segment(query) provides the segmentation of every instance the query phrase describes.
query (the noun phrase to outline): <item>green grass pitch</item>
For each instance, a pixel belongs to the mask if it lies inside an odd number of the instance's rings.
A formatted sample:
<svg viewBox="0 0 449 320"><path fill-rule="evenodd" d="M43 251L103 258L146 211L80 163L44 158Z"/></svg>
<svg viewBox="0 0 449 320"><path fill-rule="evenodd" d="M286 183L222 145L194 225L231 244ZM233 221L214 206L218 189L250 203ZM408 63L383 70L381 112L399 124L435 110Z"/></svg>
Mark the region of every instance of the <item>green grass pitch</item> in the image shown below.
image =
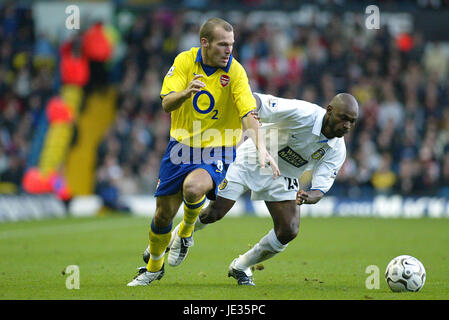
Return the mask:
<svg viewBox="0 0 449 320"><path fill-rule="evenodd" d="M234 279L227 277L227 268L232 260L257 242L272 226L271 218L243 217L227 217L195 234L195 245L182 265L174 268L167 265L165 276L148 287L126 287L135 274L136 268L143 265L141 254L147 243L150 218L118 215L102 217L55 219L0 224L0 299L83 299L110 300L114 299L189 300L321 300L338 299L363 300L367 299L388 300L416 299L449 300L449 219L430 219L322 218L302 218L299 236L290 243L286 250L274 258L264 262L260 269L254 271L256 287L239 287ZM427 271L427 280L423 289L416 293L392 293L384 280L385 267L392 258L402 254L413 255L422 261ZM62 271L69 265L79 266L80 289L66 289L66 282L69 276ZM370 274L364 272L369 265L379 266L380 289L366 289L365 283Z"/></svg>

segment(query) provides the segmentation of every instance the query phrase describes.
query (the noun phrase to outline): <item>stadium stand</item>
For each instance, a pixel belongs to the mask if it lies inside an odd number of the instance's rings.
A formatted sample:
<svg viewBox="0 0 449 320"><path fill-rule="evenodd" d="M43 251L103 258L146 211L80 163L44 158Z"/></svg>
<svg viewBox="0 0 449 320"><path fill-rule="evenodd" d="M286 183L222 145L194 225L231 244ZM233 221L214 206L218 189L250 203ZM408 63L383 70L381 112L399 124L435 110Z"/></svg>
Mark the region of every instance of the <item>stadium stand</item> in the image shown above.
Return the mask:
<svg viewBox="0 0 449 320"><path fill-rule="evenodd" d="M253 90L280 96L303 99L325 106L332 96L341 91L351 92L359 100L362 115L355 131L346 138L348 157L330 193L338 196L357 197L387 194L449 196L449 54L444 42L428 40L420 29L413 29L408 33L394 34L387 26L375 31L366 29L360 20L349 27L339 28L346 22L340 10L332 14L328 24L302 26L291 24L252 24L246 19L236 17L233 22L236 35L234 55L246 68ZM66 174L69 184L73 182L75 194L98 193L113 207L119 205L116 201L118 194L154 194L160 162L169 137L170 117L161 110L159 93L162 80L177 53L198 44L197 34L199 26L185 10L169 10L156 0L149 10L136 11L128 28L120 28L121 44L125 49L122 58L109 68L107 76L115 91L111 108L92 122L101 119L106 121L95 137L96 144L82 151L75 149L82 135L81 128L75 129L71 151L63 151L66 156L56 160ZM30 7L10 4L0 8L0 193L20 193L25 191L23 183L26 171L39 163L40 153L50 141L45 137L51 126L43 119L48 101L65 87L59 68L61 43L54 44L34 31L33 16ZM81 175L71 165L91 154L91 180ZM441 1L436 9L432 1L405 2L413 10L433 10L448 6L448 1ZM216 1L183 1L185 8L202 10L214 5ZM271 1L244 1L248 8L272 5ZM85 105L79 107L80 116L89 109L85 98L75 97ZM90 187L80 186L79 177L91 183ZM70 134L66 133L66 140L58 143L69 147ZM98 79L98 72L92 69L91 77ZM117 6L117 16L122 12L123 7ZM291 2L281 1L287 8ZM231 0L227 6L234 6Z"/></svg>

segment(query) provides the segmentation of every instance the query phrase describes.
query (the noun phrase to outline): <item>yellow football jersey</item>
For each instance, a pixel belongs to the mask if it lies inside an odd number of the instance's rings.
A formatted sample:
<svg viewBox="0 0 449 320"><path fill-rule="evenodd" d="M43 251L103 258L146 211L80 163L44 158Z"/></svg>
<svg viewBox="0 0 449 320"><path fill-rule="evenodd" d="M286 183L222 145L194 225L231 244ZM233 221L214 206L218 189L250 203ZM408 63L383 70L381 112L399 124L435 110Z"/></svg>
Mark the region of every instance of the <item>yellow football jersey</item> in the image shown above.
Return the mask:
<svg viewBox="0 0 449 320"><path fill-rule="evenodd" d="M161 98L172 92L179 92L185 90L195 75L200 74L204 76L198 79L205 83L205 87L185 101L180 107L171 113L171 126L170 135L179 142L194 147L217 147L222 146L229 147L234 146L240 141L242 132L241 119L256 107L256 102L252 94L246 72L239 62L231 56L226 68L211 68L203 65L200 47L179 53L164 79L161 91Z"/></svg>

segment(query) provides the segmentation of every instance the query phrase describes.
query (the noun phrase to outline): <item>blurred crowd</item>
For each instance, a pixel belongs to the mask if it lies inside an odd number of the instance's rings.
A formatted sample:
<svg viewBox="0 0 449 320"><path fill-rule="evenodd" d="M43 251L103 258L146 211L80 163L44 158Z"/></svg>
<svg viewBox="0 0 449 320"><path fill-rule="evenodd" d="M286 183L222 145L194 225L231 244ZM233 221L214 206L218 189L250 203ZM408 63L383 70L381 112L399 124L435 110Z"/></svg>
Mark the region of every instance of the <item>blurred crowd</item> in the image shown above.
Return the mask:
<svg viewBox="0 0 449 320"><path fill-rule="evenodd" d="M301 99L325 106L337 92L350 92L360 103L360 117L354 131L345 137L348 156L329 195L361 197L379 194L425 195L449 197L449 56L442 43L428 43L419 31L394 37L386 27L376 30L367 30L362 22L346 26L340 15L334 15L327 26L295 26L281 27L268 24L251 25L244 20L234 23L235 43L233 55L245 68L248 74L252 90L284 97ZM114 68L119 97L115 123L108 132L98 151L97 181L99 185L107 183L115 185L121 194L153 194L157 183L160 162L169 138L170 116L162 111L159 94L164 76L178 53L199 45L198 24L187 21L184 13L164 10L154 10L137 14L129 28L122 32L122 41L126 48L123 57ZM52 88L51 65L35 63L35 53L41 40L34 37L29 13L14 22L8 21L8 13L3 10L1 14L0 39L0 180L20 181L20 172L24 168L30 147L33 125L48 92ZM25 63L19 64L19 52L27 52Z"/></svg>
<svg viewBox="0 0 449 320"><path fill-rule="evenodd" d="M35 34L32 13L29 9L9 5L1 8L0 13L0 183L1 181L0 192L18 192L20 187L31 149L32 138L46 101L51 97L57 84L55 76L56 62L56 52L50 43L45 39L37 39Z"/></svg>
<svg viewBox="0 0 449 320"><path fill-rule="evenodd" d="M375 32L356 24L351 28L343 27L341 17L335 16L326 28L304 27L277 28L266 24L251 27L243 21L234 25L235 39L234 55L245 67L253 90L289 98L299 98L325 106L336 93L344 91L352 93L360 102L361 116L356 128L347 138L348 157L330 194L359 197L382 193L442 195L449 196L449 83L448 79L449 57L440 43L427 43L419 32L394 38L386 27ZM117 167L122 167L123 175L129 182L123 193L141 190L146 193L154 191L158 173L158 165L167 143L169 128L168 115L161 111L159 94L162 80L177 53L198 45L198 25L186 22L181 14L160 11L139 15L124 38L128 46L128 51L122 65L123 76L120 87L121 101L116 125L109 135L106 143L119 154Z"/></svg>

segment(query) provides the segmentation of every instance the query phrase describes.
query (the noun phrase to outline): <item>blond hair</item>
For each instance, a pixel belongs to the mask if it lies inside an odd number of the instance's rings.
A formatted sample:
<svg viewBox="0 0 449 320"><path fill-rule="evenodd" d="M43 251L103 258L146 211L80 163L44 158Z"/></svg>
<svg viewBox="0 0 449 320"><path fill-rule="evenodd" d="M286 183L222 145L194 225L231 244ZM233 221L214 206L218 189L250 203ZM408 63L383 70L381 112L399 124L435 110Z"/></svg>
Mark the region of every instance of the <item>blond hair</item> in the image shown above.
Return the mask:
<svg viewBox="0 0 449 320"><path fill-rule="evenodd" d="M224 30L228 32L232 32L233 28L231 24L230 24L226 21L220 18L215 17L209 19L205 22L202 25L199 32L200 42L202 38L206 38L209 42L212 42L214 37L213 38L214 32L213 34L214 28L218 26L223 28Z"/></svg>

